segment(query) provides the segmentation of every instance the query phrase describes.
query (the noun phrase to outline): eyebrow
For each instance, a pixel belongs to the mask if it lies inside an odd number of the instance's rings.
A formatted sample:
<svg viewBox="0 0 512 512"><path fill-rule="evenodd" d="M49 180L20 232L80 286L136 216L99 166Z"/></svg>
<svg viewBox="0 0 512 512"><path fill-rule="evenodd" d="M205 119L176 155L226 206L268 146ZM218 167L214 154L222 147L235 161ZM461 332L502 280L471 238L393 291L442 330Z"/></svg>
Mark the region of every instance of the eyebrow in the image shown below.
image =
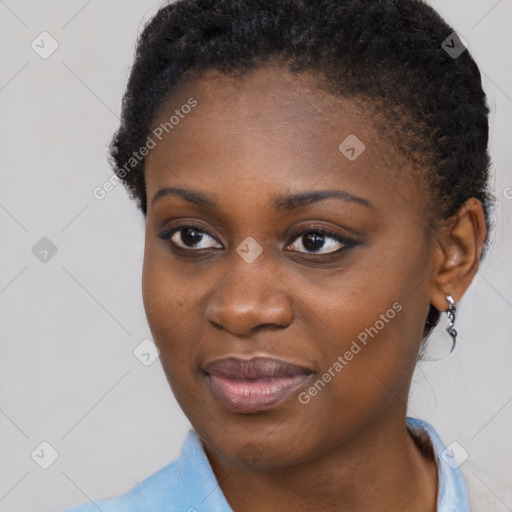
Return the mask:
<svg viewBox="0 0 512 512"><path fill-rule="evenodd" d="M309 204L330 198L335 198L365 206L374 209L374 205L367 199L360 197L341 189L329 189L327 190L305 192L280 196L274 199L273 204L274 208L279 211L286 210L291 210L305 206ZM166 187L159 190L153 197L151 202L153 205L161 198L165 196L170 196L179 197L193 204L215 210L220 209L219 205L216 201L209 198L204 194L198 191L194 191L176 187Z"/></svg>

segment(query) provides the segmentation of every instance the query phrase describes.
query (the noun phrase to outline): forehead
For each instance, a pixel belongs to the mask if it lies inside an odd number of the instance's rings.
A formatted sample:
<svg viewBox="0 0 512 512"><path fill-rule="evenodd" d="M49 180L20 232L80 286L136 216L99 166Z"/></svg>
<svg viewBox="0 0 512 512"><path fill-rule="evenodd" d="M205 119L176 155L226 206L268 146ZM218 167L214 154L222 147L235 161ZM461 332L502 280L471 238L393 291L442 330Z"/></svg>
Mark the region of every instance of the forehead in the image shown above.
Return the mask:
<svg viewBox="0 0 512 512"><path fill-rule="evenodd" d="M404 169L404 164L394 150L388 133L372 124L372 112L367 103L360 100L339 97L323 92L318 86L319 78L307 73L293 74L278 66L267 66L234 77L212 70L184 83L159 111L152 129L167 125L156 145L147 158L146 169L148 200L159 188L173 184L200 184L206 189L231 196L250 184L262 196L264 191L289 191L311 189L316 185L341 186L363 196L372 195L376 201L389 199L385 188L400 188L399 197L410 194L413 181ZM170 129L168 121L174 115L180 114L179 122ZM197 102L193 109L180 109L192 99Z"/></svg>

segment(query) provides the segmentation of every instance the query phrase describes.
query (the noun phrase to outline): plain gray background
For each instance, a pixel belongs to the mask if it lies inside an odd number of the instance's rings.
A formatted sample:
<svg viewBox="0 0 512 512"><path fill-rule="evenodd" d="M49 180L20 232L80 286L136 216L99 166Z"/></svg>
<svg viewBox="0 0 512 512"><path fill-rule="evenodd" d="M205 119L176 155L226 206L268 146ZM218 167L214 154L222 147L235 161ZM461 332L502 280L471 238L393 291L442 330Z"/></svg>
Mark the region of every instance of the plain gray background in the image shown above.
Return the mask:
<svg viewBox="0 0 512 512"><path fill-rule="evenodd" d="M113 175L106 161L107 144L118 125L120 104L138 32L161 4L152 0L0 0L0 148L2 171L0 194L1 263L0 272L0 377L0 512L48 512L122 493L176 457L189 424L173 398L158 360L146 367L132 353L142 340L151 337L144 314L140 285L143 250L144 220L120 184L100 202L91 192ZM415 374L409 412L432 423L447 445L456 441L469 455L462 464L475 512L512 510L512 376L512 272L511 268L512 152L510 140L512 112L511 31L512 2L508 0L438 1L431 3L466 40L483 73L484 85L492 108L490 149L494 164L497 225L488 257L458 308L459 348L444 361L420 363ZM43 236L52 241L58 251L43 263L32 250ZM432 342L441 353L451 343L441 324ZM45 60L30 45L35 40L41 52L50 50L52 41L40 33L46 30L60 46ZM43 442L50 443L59 456L47 470L36 464L52 453Z"/></svg>

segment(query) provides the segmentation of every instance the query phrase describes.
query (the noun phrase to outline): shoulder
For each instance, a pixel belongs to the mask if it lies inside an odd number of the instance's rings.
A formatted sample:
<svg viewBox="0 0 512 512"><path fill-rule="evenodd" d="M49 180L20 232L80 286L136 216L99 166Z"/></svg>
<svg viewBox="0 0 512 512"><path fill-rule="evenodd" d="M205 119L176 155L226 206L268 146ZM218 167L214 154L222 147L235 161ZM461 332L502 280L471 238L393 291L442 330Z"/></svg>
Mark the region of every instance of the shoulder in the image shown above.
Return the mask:
<svg viewBox="0 0 512 512"><path fill-rule="evenodd" d="M180 507L180 492L178 487L178 483L180 479L180 473L177 465L177 461L173 461L133 487L130 491L124 494L107 499L97 500L67 509L61 512L98 512L99 509L103 512L135 512L153 510L155 506L160 505L162 511L175 510L169 507L172 501L176 506ZM163 502L166 503L167 508L163 508ZM186 511L187 509L180 508Z"/></svg>
<svg viewBox="0 0 512 512"><path fill-rule="evenodd" d="M146 512L150 510L157 510L161 512L172 512L176 511L185 512L194 512L195 495L199 490L193 477L194 472L201 474L207 461L196 433L191 429L186 436L179 458L170 463L140 482L127 493L106 499L91 501L87 503L61 511L62 512L109 512Z"/></svg>

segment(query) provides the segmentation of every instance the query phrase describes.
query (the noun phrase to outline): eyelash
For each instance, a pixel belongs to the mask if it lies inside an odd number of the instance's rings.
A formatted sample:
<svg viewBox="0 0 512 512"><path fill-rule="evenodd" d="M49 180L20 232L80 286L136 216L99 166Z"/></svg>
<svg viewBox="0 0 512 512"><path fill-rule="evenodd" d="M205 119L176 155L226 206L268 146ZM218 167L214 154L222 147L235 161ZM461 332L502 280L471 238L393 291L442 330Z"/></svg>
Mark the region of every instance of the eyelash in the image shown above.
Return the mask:
<svg viewBox="0 0 512 512"><path fill-rule="evenodd" d="M287 246L292 242L299 239L308 233L312 233L331 238L343 246L339 249L327 253L291 251L310 256L327 257L339 254L360 244L360 242L351 238L345 237L320 227L317 228L311 227L302 230L292 235L290 241ZM176 233L184 230L188 228L192 228L201 235L207 235L218 243L218 241L204 229L198 226L192 224L188 224L171 228L158 234L159 238L168 242L172 250L193 253L199 253L213 249L215 250L219 248L208 248L198 249L181 247L171 240L172 236Z"/></svg>

